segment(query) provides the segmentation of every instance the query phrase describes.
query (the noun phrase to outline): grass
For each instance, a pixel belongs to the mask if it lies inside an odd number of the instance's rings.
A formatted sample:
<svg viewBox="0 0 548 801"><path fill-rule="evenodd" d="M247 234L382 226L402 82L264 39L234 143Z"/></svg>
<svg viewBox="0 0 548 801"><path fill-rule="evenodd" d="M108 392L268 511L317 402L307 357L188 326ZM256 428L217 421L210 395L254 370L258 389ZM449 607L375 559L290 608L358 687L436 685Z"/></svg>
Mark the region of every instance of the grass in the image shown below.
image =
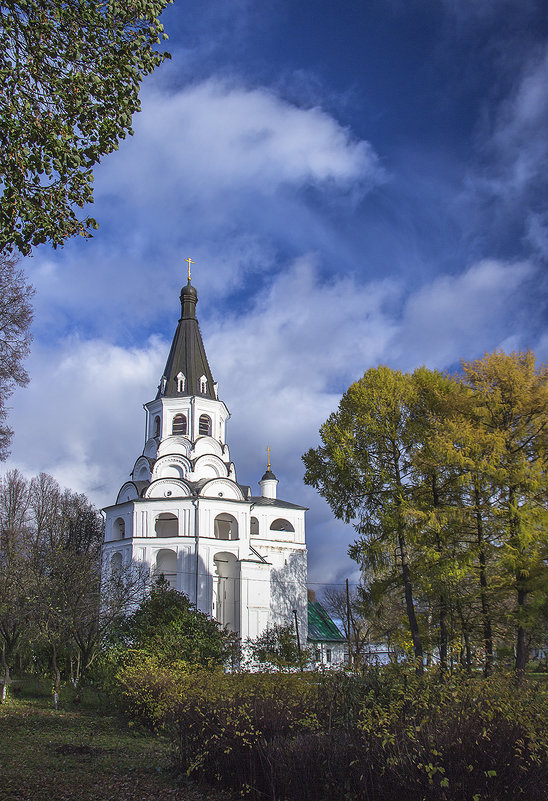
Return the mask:
<svg viewBox="0 0 548 801"><path fill-rule="evenodd" d="M42 697L9 700L0 706L0 801L130 801L230 801L234 796L198 787L178 785L170 770L171 753L166 742L138 730L119 718L100 715L96 711L66 708L56 711L49 707L50 701Z"/></svg>

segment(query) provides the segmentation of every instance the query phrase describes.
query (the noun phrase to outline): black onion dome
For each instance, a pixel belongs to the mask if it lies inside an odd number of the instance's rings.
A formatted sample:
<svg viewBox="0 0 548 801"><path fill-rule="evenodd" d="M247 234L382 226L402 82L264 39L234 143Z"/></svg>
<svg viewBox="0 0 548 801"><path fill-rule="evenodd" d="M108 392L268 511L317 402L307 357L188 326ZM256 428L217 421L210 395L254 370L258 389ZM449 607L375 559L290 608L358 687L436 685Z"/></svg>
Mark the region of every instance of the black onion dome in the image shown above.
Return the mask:
<svg viewBox="0 0 548 801"><path fill-rule="evenodd" d="M277 479L274 473L269 469L268 469L262 477L261 481L270 480L277 480Z"/></svg>
<svg viewBox="0 0 548 801"><path fill-rule="evenodd" d="M197 291L194 286L190 283L190 278L187 284L182 289L180 295L181 299L185 296L193 296L197 299Z"/></svg>

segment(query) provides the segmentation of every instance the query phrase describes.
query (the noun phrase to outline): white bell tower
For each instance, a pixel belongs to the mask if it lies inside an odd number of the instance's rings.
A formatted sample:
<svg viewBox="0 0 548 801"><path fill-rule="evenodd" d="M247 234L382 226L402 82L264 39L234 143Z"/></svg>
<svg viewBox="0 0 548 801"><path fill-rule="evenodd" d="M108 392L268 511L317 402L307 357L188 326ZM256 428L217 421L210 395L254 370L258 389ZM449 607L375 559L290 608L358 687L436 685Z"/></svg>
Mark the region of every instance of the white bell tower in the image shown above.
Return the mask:
<svg viewBox="0 0 548 801"><path fill-rule="evenodd" d="M181 292L181 315L155 398L144 405L147 417L144 450L135 462L130 479L121 487L115 504L106 508L106 527L103 554L105 571L138 562L147 564L153 576L163 574L173 587L186 593L195 605L244 638L257 636L270 624L292 625L296 609L302 641L306 641L307 621L305 507L276 499L277 480L270 468L270 458L260 483L261 495L253 495L249 486L239 484L226 440L226 422L230 415L225 403L219 399L196 318L197 293L188 274L188 282Z"/></svg>

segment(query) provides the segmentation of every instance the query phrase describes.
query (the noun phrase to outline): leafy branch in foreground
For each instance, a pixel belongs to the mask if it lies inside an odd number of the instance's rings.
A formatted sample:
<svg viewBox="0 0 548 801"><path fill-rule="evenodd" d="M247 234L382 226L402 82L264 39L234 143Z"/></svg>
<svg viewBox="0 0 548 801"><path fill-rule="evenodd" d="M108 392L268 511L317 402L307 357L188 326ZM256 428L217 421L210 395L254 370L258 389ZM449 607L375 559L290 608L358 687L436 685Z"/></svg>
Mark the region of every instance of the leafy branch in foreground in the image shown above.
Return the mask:
<svg viewBox="0 0 548 801"><path fill-rule="evenodd" d="M75 234L89 237L98 223L91 217L80 218L75 210L93 201L92 168L105 155L117 149L121 139L132 133L132 115L141 108L138 96L141 81L170 55L156 49L162 38L167 38L158 17L172 0L9 0L0 6L0 180L2 187L0 210L0 251L28 254L33 246L49 241L56 247Z"/></svg>

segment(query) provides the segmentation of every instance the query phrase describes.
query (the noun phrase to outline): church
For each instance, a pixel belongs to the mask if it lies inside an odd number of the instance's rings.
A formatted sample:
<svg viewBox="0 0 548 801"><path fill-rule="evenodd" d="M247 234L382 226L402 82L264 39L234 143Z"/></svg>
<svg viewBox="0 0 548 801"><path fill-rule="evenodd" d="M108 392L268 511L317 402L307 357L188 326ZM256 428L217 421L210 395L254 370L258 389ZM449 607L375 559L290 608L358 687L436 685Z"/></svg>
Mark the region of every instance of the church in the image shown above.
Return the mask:
<svg viewBox="0 0 548 801"><path fill-rule="evenodd" d="M189 271L188 282L180 293L181 313L156 397L144 404L146 416L144 446L133 467L128 481L122 485L114 505L105 508L106 520L103 562L106 571L145 562L152 576L162 574L172 587L185 593L196 606L243 639L254 638L273 625L298 625L300 642L307 642L307 555L305 541L305 507L277 498L278 481L269 462L259 483L260 491L253 494L251 487L238 482L235 464L231 461L225 428L230 415L211 373L196 314L198 296Z"/></svg>

